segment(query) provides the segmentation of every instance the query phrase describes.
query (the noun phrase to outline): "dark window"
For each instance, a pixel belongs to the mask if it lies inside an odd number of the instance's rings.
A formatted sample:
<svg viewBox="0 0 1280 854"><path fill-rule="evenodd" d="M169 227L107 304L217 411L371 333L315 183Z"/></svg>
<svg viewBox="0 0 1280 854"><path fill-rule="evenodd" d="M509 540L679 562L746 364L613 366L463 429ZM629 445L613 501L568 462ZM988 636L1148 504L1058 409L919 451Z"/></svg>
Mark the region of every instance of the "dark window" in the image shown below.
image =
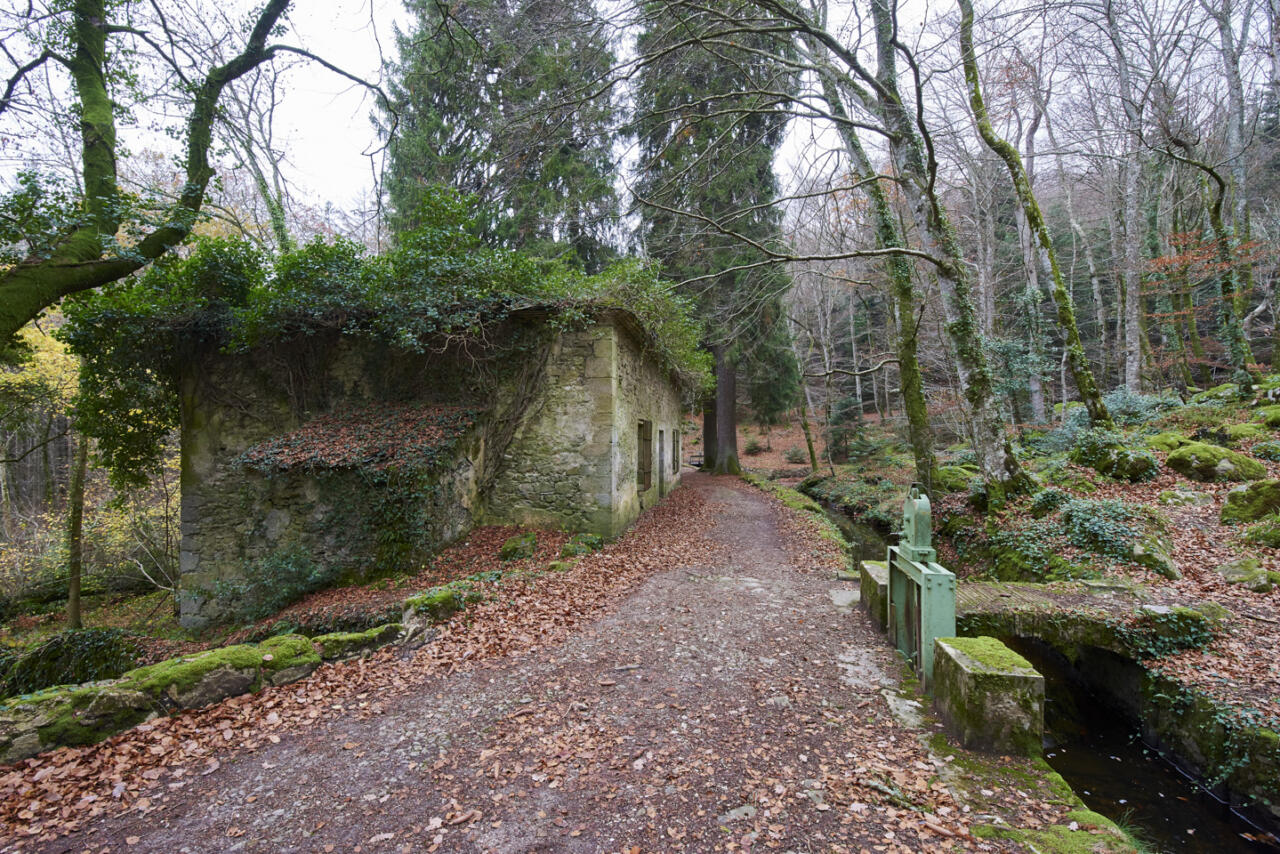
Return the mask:
<svg viewBox="0 0 1280 854"><path fill-rule="evenodd" d="M681 463L681 433L677 430L673 430L672 437L673 444L672 451L672 474L679 474Z"/></svg>
<svg viewBox="0 0 1280 854"><path fill-rule="evenodd" d="M645 491L651 488L652 482L652 422L643 419L638 426L637 463L637 482L640 490Z"/></svg>

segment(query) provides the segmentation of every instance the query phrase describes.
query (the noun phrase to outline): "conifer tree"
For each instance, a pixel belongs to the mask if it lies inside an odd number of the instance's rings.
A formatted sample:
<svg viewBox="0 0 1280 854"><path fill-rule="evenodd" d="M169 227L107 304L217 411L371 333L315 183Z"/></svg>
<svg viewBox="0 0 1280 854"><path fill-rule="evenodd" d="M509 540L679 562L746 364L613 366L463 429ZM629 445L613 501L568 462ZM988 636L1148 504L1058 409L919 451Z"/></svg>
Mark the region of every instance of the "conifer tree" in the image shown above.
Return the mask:
<svg viewBox="0 0 1280 854"><path fill-rule="evenodd" d="M648 254L662 262L666 275L678 281L698 300L715 364L715 407L706 414L715 421L714 440L705 450L705 465L716 473L737 473L736 406L737 365L743 354L766 339L781 314L778 302L790 283L782 268L769 264L758 246L778 247L782 212L773 203L778 191L772 163L787 124L786 94L794 85L788 67L760 46L767 36L746 33L735 44L702 41L714 27L715 13L650 3L645 28L637 43L642 60L635 95L642 173L636 188L642 224L640 237Z"/></svg>
<svg viewBox="0 0 1280 854"><path fill-rule="evenodd" d="M389 138L389 161L384 177L393 231L406 231L416 226L415 211L434 185L445 185L476 196L483 210L479 220L484 238L491 243L549 257L562 255L592 273L601 268L612 256L618 199L612 182L615 105L607 95L594 97L597 84L615 62L607 39L599 27L590 0L526 0L510 5L492 0L470 0L447 6L428 0L410 0L415 22L411 32L396 35L400 58L392 69L391 102L381 121Z"/></svg>

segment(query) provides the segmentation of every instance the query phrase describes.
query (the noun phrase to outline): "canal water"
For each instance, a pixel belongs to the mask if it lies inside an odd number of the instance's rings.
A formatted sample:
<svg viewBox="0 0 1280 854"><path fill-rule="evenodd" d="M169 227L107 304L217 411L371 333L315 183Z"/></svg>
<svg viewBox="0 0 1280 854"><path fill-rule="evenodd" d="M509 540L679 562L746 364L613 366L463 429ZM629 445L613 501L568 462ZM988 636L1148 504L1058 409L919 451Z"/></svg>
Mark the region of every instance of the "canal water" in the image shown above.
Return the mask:
<svg viewBox="0 0 1280 854"><path fill-rule="evenodd" d="M1280 840L1262 830L1223 803L1143 742L1136 727L1101 699L1089 693L1058 658L1037 642L1015 644L1046 678L1045 758L1090 808L1125 826L1153 854L1242 854L1246 852L1280 852ZM859 560L884 560L889 538L873 527L850 518L838 507L826 505L827 514L851 544L855 567Z"/></svg>
<svg viewBox="0 0 1280 854"><path fill-rule="evenodd" d="M1280 842L1233 810L1143 742L1135 725L1104 700L1089 693L1064 672L1062 666L1036 644L1018 645L1018 651L1029 658L1046 679L1045 731L1044 758L1071 786L1088 807L1125 826L1153 852L1170 854L1193 853L1280 852Z"/></svg>

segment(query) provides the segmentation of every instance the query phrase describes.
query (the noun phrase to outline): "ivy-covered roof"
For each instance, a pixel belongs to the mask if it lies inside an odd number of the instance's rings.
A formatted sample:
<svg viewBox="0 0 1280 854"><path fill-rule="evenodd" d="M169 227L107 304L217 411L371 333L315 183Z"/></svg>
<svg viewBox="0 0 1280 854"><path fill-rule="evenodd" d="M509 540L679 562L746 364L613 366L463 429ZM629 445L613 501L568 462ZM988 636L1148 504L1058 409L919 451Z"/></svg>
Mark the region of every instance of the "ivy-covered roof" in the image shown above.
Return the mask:
<svg viewBox="0 0 1280 854"><path fill-rule="evenodd" d="M451 449L454 443L474 422L475 411L454 406L410 404L373 404L363 408L318 416L288 434L253 445L240 456L239 463L264 471L335 469L358 469L378 471L415 466L429 466Z"/></svg>

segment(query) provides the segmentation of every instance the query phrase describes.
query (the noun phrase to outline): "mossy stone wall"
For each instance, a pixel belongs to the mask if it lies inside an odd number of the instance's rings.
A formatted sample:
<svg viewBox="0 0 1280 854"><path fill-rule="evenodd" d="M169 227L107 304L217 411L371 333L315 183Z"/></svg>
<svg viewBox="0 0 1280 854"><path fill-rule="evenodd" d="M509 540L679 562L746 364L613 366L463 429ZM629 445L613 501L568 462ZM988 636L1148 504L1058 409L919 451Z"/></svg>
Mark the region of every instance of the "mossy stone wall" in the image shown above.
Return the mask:
<svg viewBox="0 0 1280 854"><path fill-rule="evenodd" d="M620 313L609 313L591 328L563 333L552 347L546 365L542 393L531 407L502 456L502 463L485 503L484 521L553 527L614 537L626 529L639 515L677 485L680 477L672 441L679 432L682 412L680 391L673 379L644 348L645 336ZM639 421L651 421L651 487L642 491L638 485Z"/></svg>
<svg viewBox="0 0 1280 854"><path fill-rule="evenodd" d="M644 348L647 338L629 314L611 310L582 328L558 332L544 314L526 317L495 334L494 345L410 352L372 341L331 335L307 336L240 354L211 353L189 365L182 382L182 623L192 629L235 614L236 603L218 595L257 562L295 549L320 566L359 576L408 568L416 559L458 537L478 521L555 527L613 537L679 482L671 438L678 433L682 411L679 385ZM384 403L403 405L448 405L474 410L477 420L430 472L401 472L392 490L385 472L329 467L258 470L238 460L251 447L289 434L319 415L349 412ZM639 420L652 421L652 487L642 492L636 485Z"/></svg>

